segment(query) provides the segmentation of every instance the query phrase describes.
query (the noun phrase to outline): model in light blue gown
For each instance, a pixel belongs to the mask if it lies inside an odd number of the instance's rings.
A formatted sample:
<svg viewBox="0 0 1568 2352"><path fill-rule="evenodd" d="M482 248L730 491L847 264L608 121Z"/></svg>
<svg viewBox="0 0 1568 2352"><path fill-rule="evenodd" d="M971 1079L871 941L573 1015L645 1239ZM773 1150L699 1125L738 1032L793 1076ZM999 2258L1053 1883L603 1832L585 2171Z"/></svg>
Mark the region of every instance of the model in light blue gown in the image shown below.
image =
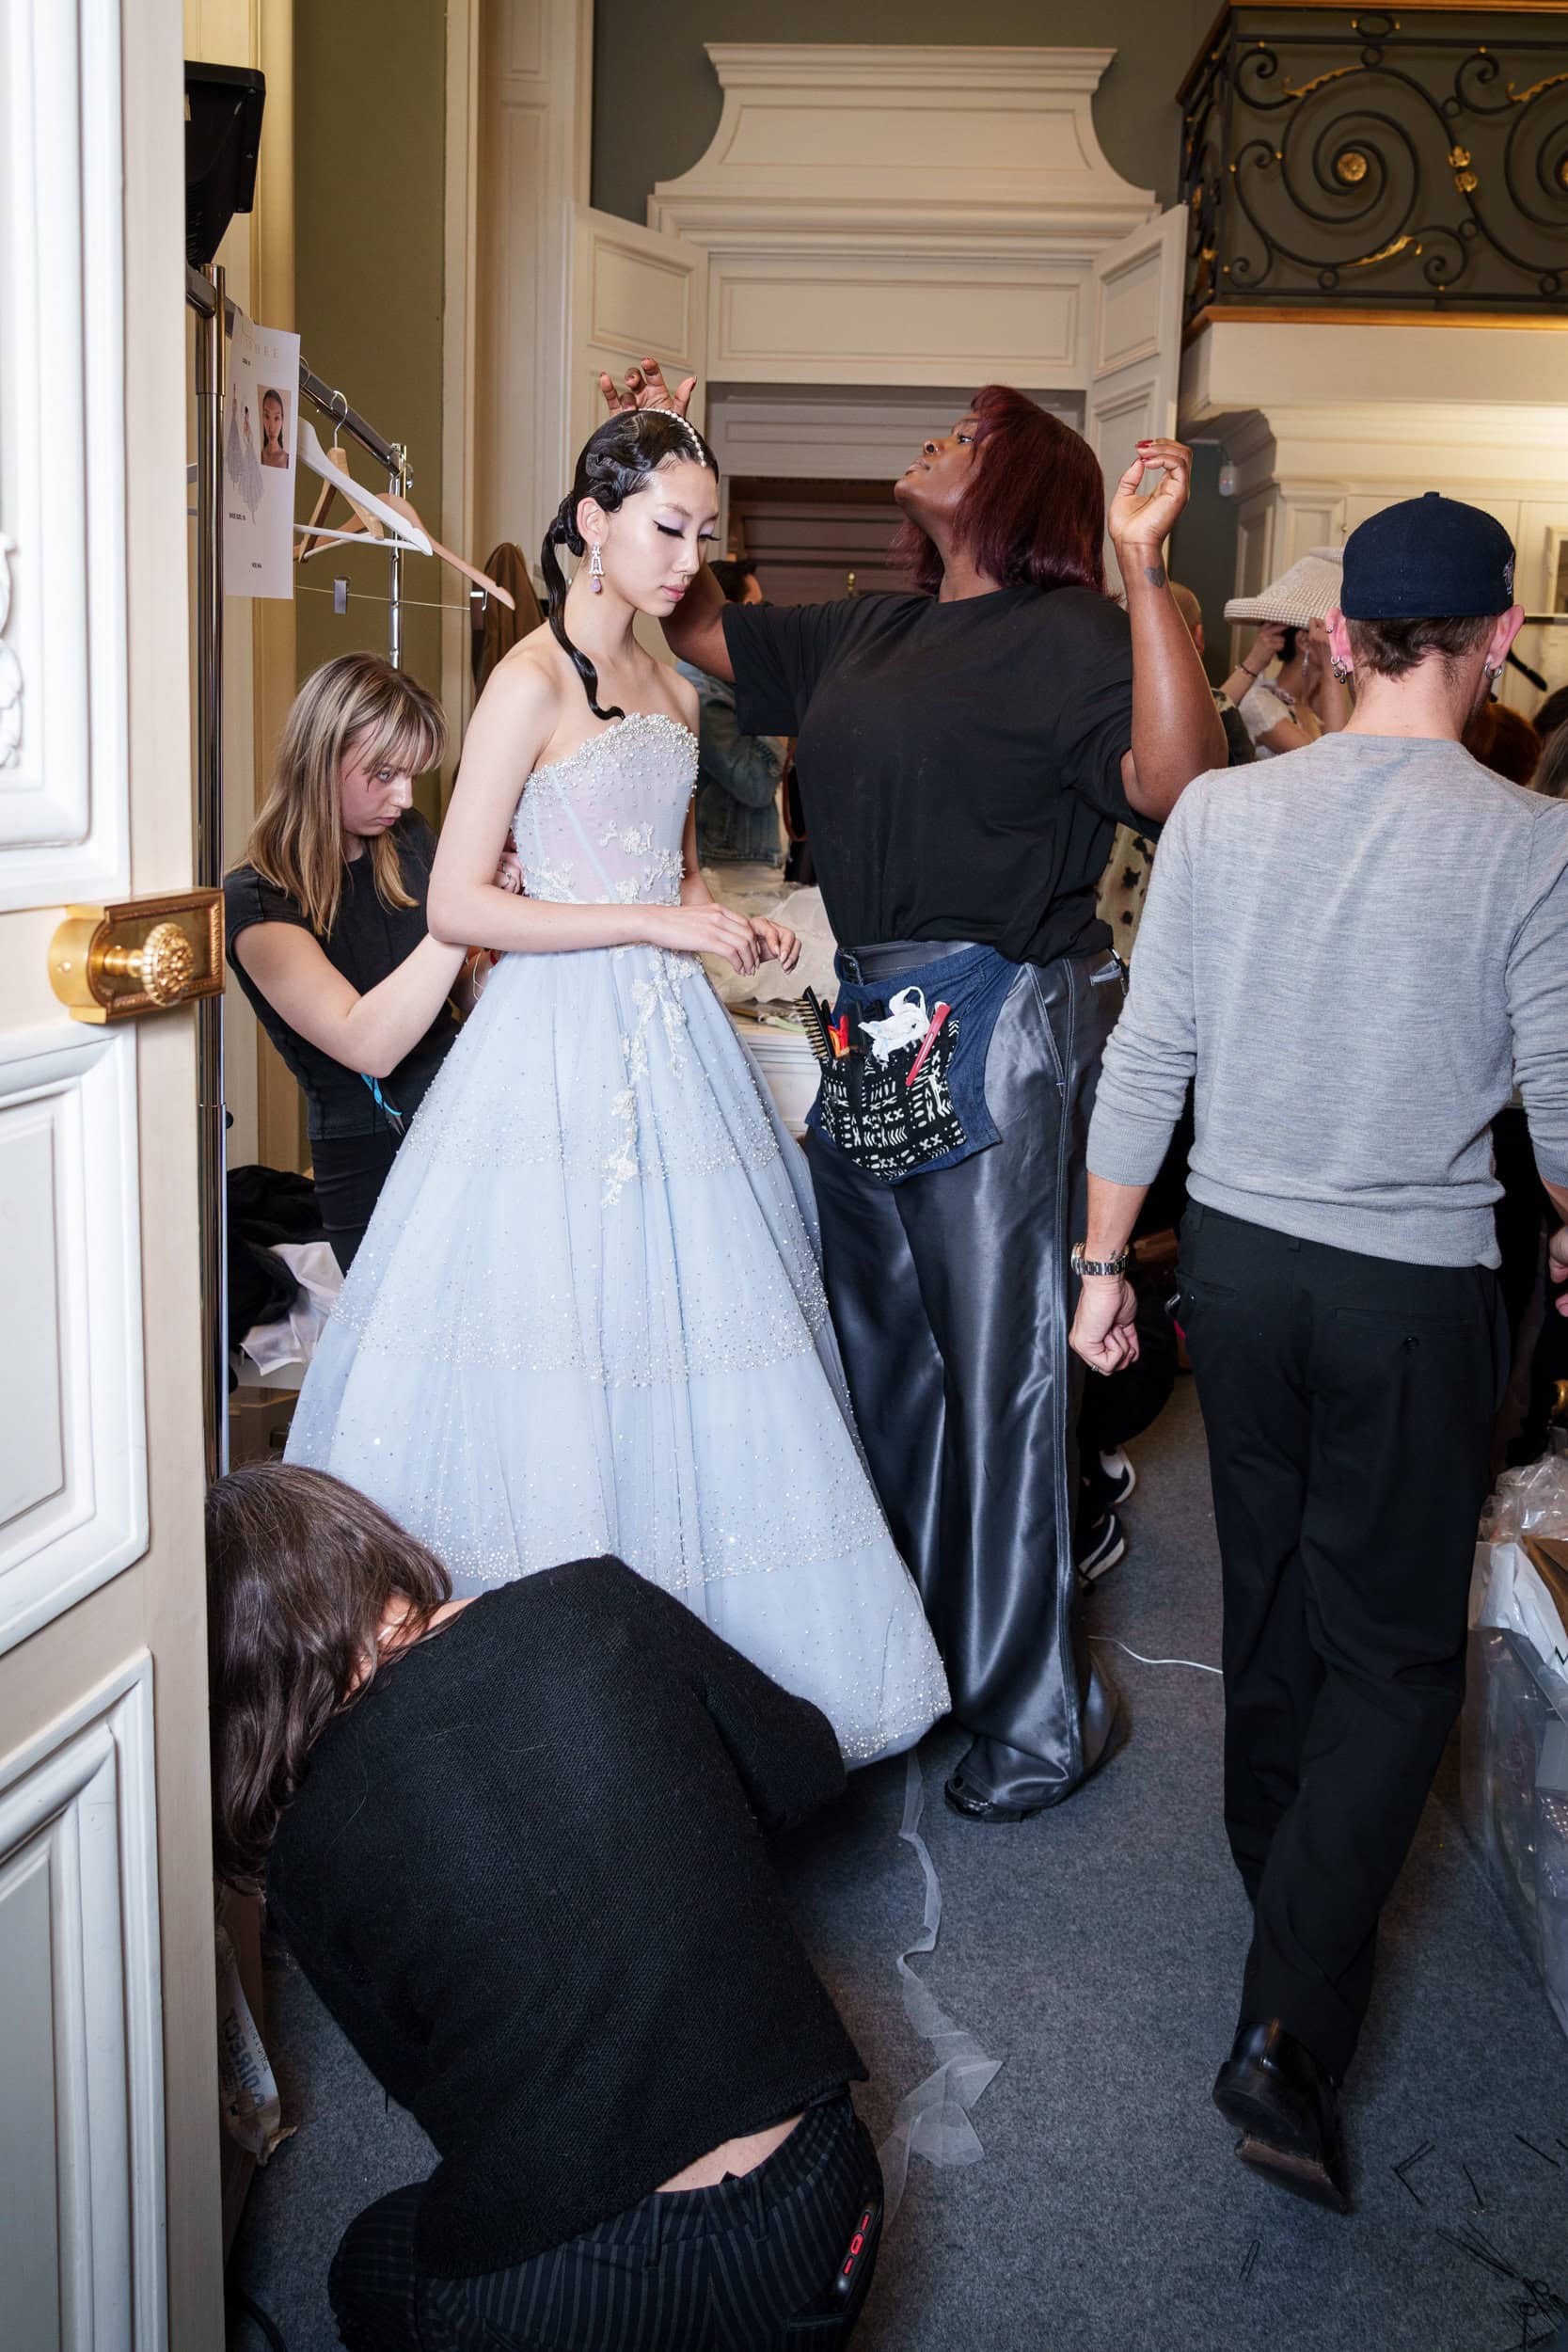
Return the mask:
<svg viewBox="0 0 1568 2352"><path fill-rule="evenodd" d="M674 1594L783 1685L822 1708L852 1764L907 1748L948 1708L945 1677L914 1585L893 1544L860 1452L821 1282L807 1169L695 956L636 946L503 957L413 1122L307 1376L287 1458L331 1471L372 1498L443 1558L463 1596L569 1559L611 1551ZM557 901L676 904L698 745L687 728L664 715L631 714L530 778L513 828L531 897Z"/></svg>

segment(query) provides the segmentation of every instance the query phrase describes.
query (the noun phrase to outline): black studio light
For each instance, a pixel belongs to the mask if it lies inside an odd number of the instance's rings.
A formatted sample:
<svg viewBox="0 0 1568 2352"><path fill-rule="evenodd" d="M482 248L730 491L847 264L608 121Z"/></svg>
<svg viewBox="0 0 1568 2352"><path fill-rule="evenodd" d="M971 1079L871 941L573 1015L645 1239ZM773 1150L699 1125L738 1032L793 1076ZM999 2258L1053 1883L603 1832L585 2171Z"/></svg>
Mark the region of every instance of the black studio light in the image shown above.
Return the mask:
<svg viewBox="0 0 1568 2352"><path fill-rule="evenodd" d="M186 247L187 261L198 268L212 261L234 214L252 210L265 90L264 76L259 71L186 61L184 68L185 109Z"/></svg>

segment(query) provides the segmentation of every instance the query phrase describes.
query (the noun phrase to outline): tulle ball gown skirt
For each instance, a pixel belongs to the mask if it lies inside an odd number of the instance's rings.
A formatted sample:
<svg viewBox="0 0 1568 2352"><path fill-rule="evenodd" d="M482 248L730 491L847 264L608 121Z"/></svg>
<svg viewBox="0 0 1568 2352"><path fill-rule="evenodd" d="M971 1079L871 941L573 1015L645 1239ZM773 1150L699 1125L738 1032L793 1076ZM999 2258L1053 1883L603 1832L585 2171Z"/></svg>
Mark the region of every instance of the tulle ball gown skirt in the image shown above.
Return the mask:
<svg viewBox="0 0 1568 2352"><path fill-rule="evenodd" d="M851 1763L892 1754L914 1741L948 1706L942 1669L912 1581L893 1546L854 1433L820 1279L808 1175L696 958L636 946L503 959L412 1125L305 1383L287 1458L326 1470L371 1496L443 1558L461 1595L573 1558L612 1551L673 1593L780 1682L824 1708Z"/></svg>

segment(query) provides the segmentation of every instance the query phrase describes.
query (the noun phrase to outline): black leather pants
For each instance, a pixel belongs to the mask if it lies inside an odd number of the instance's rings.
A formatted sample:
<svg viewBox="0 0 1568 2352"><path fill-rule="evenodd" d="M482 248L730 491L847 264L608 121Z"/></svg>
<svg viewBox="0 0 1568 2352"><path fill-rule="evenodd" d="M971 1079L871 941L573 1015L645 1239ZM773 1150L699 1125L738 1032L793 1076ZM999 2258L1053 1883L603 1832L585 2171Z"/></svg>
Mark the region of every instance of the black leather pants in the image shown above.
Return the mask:
<svg viewBox="0 0 1568 2352"><path fill-rule="evenodd" d="M826 1283L861 1434L892 1532L919 1585L947 1670L956 1717L975 1738L956 1776L968 1794L1030 1809L1061 1801L1097 1762L1113 1729L1115 1699L1096 1675L1077 1624L1072 1530L1077 1470L1073 1443L1083 1368L1068 1350L1070 1246L1085 1231L1086 1136L1103 1044L1122 1007L1119 966L1104 952L1020 967L990 1040L985 1092L1002 1140L959 1164L888 1187L814 1134L808 1147L821 1220ZM896 982L881 950L857 950L867 977ZM908 947L905 970L939 951L930 943Z"/></svg>

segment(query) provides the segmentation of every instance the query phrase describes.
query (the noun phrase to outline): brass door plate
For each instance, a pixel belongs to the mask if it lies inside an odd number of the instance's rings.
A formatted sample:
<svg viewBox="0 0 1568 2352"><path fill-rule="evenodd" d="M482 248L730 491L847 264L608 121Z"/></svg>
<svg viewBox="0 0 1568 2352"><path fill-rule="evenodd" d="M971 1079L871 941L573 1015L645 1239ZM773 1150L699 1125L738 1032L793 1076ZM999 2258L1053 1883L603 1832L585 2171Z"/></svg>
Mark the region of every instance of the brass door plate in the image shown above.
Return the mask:
<svg viewBox="0 0 1568 2352"><path fill-rule="evenodd" d="M50 980L55 992L75 1020L97 1025L162 1010L221 993L224 983L224 940L222 893L216 890L198 890L105 906L71 906L52 937L49 953Z"/></svg>

